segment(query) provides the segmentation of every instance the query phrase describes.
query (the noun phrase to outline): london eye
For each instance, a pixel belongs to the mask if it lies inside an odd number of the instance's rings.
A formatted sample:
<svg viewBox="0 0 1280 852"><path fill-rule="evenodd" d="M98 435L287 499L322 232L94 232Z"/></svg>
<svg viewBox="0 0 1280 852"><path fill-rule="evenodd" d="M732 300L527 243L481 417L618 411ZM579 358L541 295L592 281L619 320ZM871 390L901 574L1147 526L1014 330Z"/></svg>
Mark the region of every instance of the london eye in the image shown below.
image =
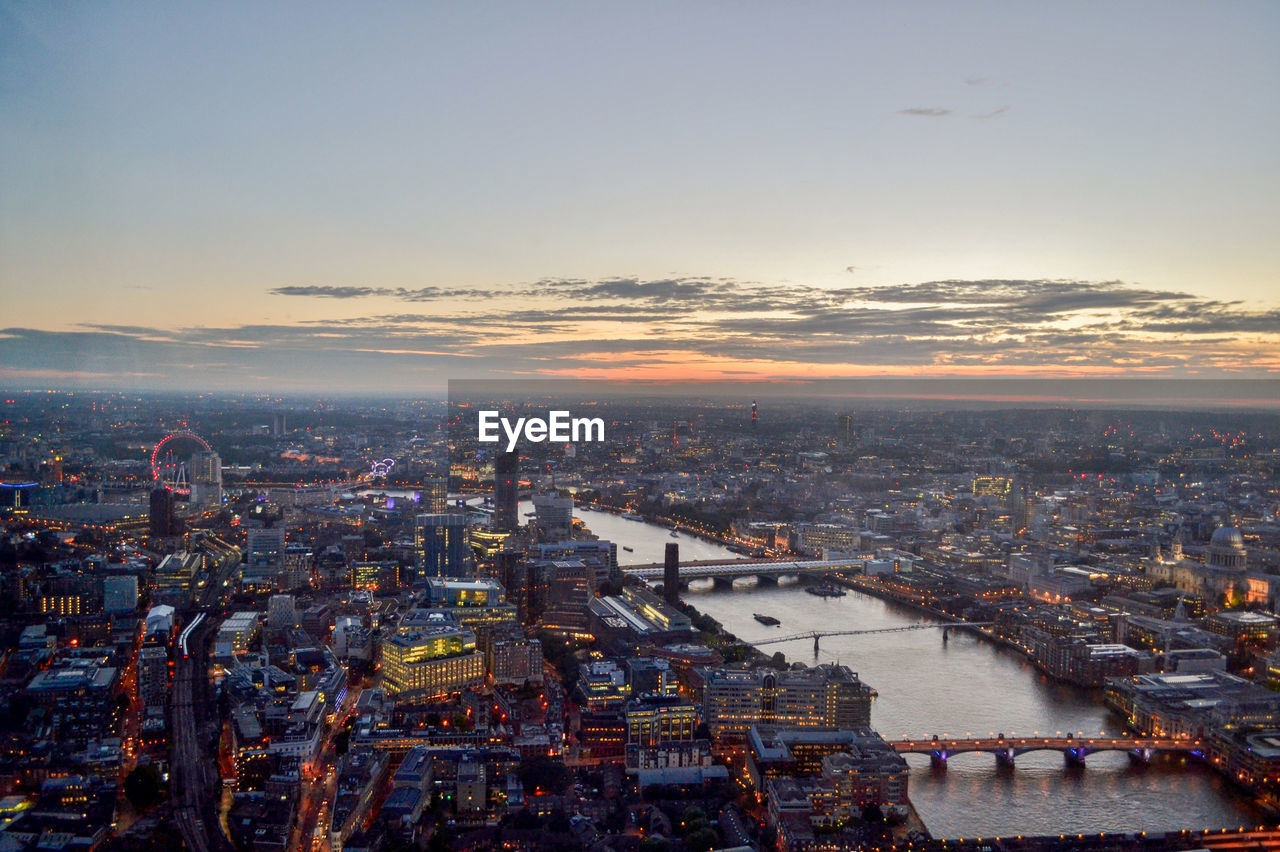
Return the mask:
<svg viewBox="0 0 1280 852"><path fill-rule="evenodd" d="M167 434L157 443L151 455L151 466L153 479L157 487L163 487L176 495L189 497L191 493L191 473L189 466L192 455L198 451L212 452L212 448L204 439L192 432L184 431Z"/></svg>

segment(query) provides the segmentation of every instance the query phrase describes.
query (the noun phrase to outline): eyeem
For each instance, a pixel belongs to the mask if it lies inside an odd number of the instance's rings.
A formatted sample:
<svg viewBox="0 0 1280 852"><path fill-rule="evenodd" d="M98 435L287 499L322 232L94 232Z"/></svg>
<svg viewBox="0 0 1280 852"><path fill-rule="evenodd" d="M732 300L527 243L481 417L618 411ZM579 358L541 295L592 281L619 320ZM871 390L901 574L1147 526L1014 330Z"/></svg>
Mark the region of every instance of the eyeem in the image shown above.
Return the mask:
<svg viewBox="0 0 1280 852"><path fill-rule="evenodd" d="M478 422L478 441L496 443L500 441L499 426L507 439L507 452L513 452L521 436L533 443L548 441L559 443L574 441L602 442L604 438L604 422L602 418L572 418L567 410L550 410L548 418L517 418L514 424L495 410L480 410Z"/></svg>

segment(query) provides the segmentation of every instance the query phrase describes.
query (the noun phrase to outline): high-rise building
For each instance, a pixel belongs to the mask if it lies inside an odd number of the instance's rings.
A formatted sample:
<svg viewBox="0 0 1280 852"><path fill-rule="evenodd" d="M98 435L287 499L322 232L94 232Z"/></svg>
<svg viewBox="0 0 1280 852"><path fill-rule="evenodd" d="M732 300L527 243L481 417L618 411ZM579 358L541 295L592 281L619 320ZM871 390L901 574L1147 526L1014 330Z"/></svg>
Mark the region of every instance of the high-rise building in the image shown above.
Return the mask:
<svg viewBox="0 0 1280 852"><path fill-rule="evenodd" d="M157 714L163 716L168 692L168 653L165 647L158 645L145 645L139 650L137 660L137 682L138 694L144 708L144 714Z"/></svg>
<svg viewBox="0 0 1280 852"><path fill-rule="evenodd" d="M222 473L220 456L216 452L208 451L198 451L192 456L191 493L191 502L205 506L213 506L222 502Z"/></svg>
<svg viewBox="0 0 1280 852"><path fill-rule="evenodd" d="M532 501L536 512L535 521L545 540L556 541L569 538L572 531L572 519L574 504L573 497L564 497L554 494L534 495Z"/></svg>
<svg viewBox="0 0 1280 852"><path fill-rule="evenodd" d="M447 480L442 477L435 476L425 478L419 498L420 505L427 513L438 514L444 513L448 510L447 489Z"/></svg>
<svg viewBox="0 0 1280 852"><path fill-rule="evenodd" d="M520 469L518 452L506 452L498 455L495 460L494 469L494 506L492 522L492 529L498 532L514 532L520 527L518 513L518 493Z"/></svg>
<svg viewBox="0 0 1280 852"><path fill-rule="evenodd" d="M428 578L426 583L428 605L434 607L483 607L500 605L506 603L505 590L500 583L492 580L468 580Z"/></svg>
<svg viewBox="0 0 1280 852"><path fill-rule="evenodd" d="M419 577L464 577L470 575L470 554L467 540L466 517L460 514L420 514L415 517L415 553Z"/></svg>
<svg viewBox="0 0 1280 852"><path fill-rule="evenodd" d="M543 628L562 635L585 638L589 636L589 605L595 590L595 571L582 560L566 560L551 563L547 575L547 605L541 619Z"/></svg>
<svg viewBox="0 0 1280 852"><path fill-rule="evenodd" d="M617 561L617 544L606 540L581 540L567 539L562 541L539 543L536 547L536 558L539 562L572 559L585 561L595 572L595 581L597 588L611 582L621 579Z"/></svg>
<svg viewBox="0 0 1280 852"><path fill-rule="evenodd" d="M176 530L174 511L175 498L173 492L163 487L157 487L151 492L149 502L149 532L152 537L164 537L174 534Z"/></svg>
<svg viewBox="0 0 1280 852"><path fill-rule="evenodd" d="M248 529L246 537L246 550L245 563L251 567L278 568L282 566L285 548L286 530L282 527Z"/></svg>
<svg viewBox="0 0 1280 852"><path fill-rule="evenodd" d="M678 543L668 542L665 549L664 572L664 599L672 605L679 603L679 550Z"/></svg>
<svg viewBox="0 0 1280 852"><path fill-rule="evenodd" d="M287 590L309 586L311 582L312 568L312 553L308 547L298 544L286 545L283 560L283 567L278 576L278 587Z"/></svg>
<svg viewBox="0 0 1280 852"><path fill-rule="evenodd" d="M519 620L527 623L530 615L531 597L528 586L528 566L523 551L513 550L503 550L498 553L495 559L495 568L496 578L506 591L510 602L517 607Z"/></svg>

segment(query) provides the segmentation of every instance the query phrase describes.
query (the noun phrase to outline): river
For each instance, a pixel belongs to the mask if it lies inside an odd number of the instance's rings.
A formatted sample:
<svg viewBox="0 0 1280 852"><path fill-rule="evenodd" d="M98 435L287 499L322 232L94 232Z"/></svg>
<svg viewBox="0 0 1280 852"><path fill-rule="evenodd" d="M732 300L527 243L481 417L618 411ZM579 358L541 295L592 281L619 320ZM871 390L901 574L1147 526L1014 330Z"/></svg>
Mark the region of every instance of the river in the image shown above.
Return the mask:
<svg viewBox="0 0 1280 852"><path fill-rule="evenodd" d="M1266 819L1246 797L1194 758L1159 757L1148 766L1133 766L1122 752L1089 755L1086 768L1069 768L1055 751L1020 755L1013 770L996 768L994 756L978 753L950 757L947 770L933 770L927 757L911 755L910 798L933 836L954 838L1001 835L1196 830L1263 824ZM1105 708L1097 694L1052 682L1018 654L963 632L953 632L944 645L940 631L926 631L824 638L816 661L810 639L766 647L768 651L782 650L791 661L846 663L879 693L872 712L872 725L888 738L997 733L1028 735L1073 731L1084 734L1121 731L1120 719ZM919 624L929 619L909 609L852 591L842 598L824 599L807 594L799 584L754 587L747 581L728 591L711 589L708 583L695 583L684 599L748 641L810 630L819 625L840 629L871 629ZM721 546L682 534L673 539L665 528L579 507L575 512L597 536L618 543L620 565L661 563L667 542L679 541L681 561L740 558ZM755 611L780 618L781 626L768 628L752 619ZM519 507L522 519L533 507L526 500Z"/></svg>
<svg viewBox="0 0 1280 852"><path fill-rule="evenodd" d="M622 566L661 563L665 560L665 544L672 542L678 543L681 561L699 561L716 559L733 560L744 558L723 546L682 532L672 537L670 531L656 525L625 519L613 513L586 509L579 504L574 513L599 538L618 543L618 563ZM527 512L532 511L532 504L521 503L521 517ZM632 548L632 552L624 550L623 546Z"/></svg>
<svg viewBox="0 0 1280 852"><path fill-rule="evenodd" d="M1133 766L1123 752L1089 755L1085 769L1066 767L1060 753L1042 752L1018 756L1014 770L998 769L991 754L953 755L946 770L934 770L925 756L911 756L910 798L934 837L971 837L1000 835L1195 830L1263 824L1267 820L1245 796L1196 759L1181 757L1156 758L1149 766ZM1106 709L1098 694L1052 682L1018 654L963 632L953 632L944 645L940 631L926 631L824 638L818 661L846 663L880 694L873 707L872 725L886 737L979 733L1032 734L1074 731L1084 734L1121 731L1121 719ZM930 619L906 608L852 591L843 598L824 599L808 594L798 584L754 587L742 581L731 591L710 589L708 583L695 583L683 598L746 640L813 630L818 624L839 629L871 629L917 624ZM598 513L577 512L596 534L617 542L622 564L659 562L670 533L661 528ZM681 535L681 559L734 558L726 549ZM815 662L811 639L767 647L768 651L782 650L791 661ZM752 618L755 611L781 619L779 627L762 626Z"/></svg>

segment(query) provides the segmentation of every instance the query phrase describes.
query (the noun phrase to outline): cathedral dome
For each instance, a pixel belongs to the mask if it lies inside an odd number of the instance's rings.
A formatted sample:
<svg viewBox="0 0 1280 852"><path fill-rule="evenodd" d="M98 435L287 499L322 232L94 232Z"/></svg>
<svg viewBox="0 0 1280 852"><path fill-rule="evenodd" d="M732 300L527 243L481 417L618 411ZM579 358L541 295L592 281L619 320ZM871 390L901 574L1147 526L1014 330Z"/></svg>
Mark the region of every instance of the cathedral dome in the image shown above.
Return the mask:
<svg viewBox="0 0 1280 852"><path fill-rule="evenodd" d="M1244 549L1243 539L1239 529L1233 526L1224 526L1218 528L1213 534L1211 541L1211 547L1224 547L1232 549Z"/></svg>
<svg viewBox="0 0 1280 852"><path fill-rule="evenodd" d="M1239 570L1245 569L1247 555L1242 536L1238 528L1231 526L1223 526L1216 530L1211 539L1207 560L1209 565L1217 568Z"/></svg>

